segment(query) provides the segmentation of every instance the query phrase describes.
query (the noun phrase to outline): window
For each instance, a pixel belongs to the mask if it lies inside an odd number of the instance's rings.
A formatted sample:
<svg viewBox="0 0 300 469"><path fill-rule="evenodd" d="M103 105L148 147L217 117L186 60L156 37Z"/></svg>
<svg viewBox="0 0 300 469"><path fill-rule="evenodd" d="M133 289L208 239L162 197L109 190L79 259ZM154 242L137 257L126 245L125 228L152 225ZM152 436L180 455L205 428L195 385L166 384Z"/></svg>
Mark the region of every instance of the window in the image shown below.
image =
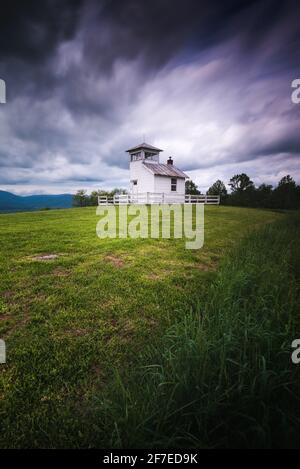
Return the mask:
<svg viewBox="0 0 300 469"><path fill-rule="evenodd" d="M177 179L175 178L171 178L171 190L172 192L176 192L177 190Z"/></svg>
<svg viewBox="0 0 300 469"><path fill-rule="evenodd" d="M148 159L153 160L154 158L157 154L158 153L149 152L145 152L145 159Z"/></svg>
<svg viewBox="0 0 300 469"><path fill-rule="evenodd" d="M132 183L133 185L137 185L137 180L133 180Z"/></svg>
<svg viewBox="0 0 300 469"><path fill-rule="evenodd" d="M142 159L142 155L141 152L139 152L131 154L131 161L137 161Z"/></svg>

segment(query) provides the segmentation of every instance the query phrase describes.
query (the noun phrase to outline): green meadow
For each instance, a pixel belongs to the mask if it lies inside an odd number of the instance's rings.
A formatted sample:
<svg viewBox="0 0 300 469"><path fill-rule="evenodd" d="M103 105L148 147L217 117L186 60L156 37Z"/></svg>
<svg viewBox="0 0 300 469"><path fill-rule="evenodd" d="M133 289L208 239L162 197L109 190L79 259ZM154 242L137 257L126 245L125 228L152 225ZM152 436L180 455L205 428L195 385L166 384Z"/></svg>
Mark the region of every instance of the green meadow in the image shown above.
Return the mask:
<svg viewBox="0 0 300 469"><path fill-rule="evenodd" d="M205 206L205 240L202 250L187 250L182 239L99 239L96 234L97 217L95 207L8 214L0 214L0 337L6 341L7 363L0 366L0 447L7 447L165 447L183 446L196 447L268 446L298 444L298 419L292 409L300 405L295 386L297 369L290 361L290 343L297 335L299 292L299 221L297 217L265 210L212 206ZM287 441L282 439L287 427L291 430L286 435Z"/></svg>

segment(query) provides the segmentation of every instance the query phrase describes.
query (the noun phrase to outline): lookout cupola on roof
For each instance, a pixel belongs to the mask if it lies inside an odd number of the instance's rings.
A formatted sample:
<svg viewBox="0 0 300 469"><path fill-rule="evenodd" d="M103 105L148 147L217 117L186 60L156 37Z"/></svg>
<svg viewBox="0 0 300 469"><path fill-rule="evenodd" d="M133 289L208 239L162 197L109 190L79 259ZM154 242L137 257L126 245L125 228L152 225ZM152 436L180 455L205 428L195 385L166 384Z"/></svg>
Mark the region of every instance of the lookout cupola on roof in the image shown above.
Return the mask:
<svg viewBox="0 0 300 469"><path fill-rule="evenodd" d="M159 153L163 151L163 150L143 142L141 144L131 148L126 151L130 154L130 161L132 162L134 161L145 160L148 162L159 162Z"/></svg>

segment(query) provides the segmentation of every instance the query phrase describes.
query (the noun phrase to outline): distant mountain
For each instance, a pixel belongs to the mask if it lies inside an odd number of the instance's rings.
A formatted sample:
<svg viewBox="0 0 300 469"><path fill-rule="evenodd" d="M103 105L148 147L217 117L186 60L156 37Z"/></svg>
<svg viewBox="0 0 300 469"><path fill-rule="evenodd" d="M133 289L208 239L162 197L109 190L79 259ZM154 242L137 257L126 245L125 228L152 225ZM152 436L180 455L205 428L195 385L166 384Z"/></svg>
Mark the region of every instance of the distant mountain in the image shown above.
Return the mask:
<svg viewBox="0 0 300 469"><path fill-rule="evenodd" d="M10 212L11 211L21 211L36 210L46 208L68 208L72 207L72 194L48 195L18 196L9 192L3 191L0 190L0 211Z"/></svg>
<svg viewBox="0 0 300 469"><path fill-rule="evenodd" d="M72 207L72 202L73 196L70 194L61 194L59 195L34 195L25 197L27 203L34 206L36 208L68 208Z"/></svg>

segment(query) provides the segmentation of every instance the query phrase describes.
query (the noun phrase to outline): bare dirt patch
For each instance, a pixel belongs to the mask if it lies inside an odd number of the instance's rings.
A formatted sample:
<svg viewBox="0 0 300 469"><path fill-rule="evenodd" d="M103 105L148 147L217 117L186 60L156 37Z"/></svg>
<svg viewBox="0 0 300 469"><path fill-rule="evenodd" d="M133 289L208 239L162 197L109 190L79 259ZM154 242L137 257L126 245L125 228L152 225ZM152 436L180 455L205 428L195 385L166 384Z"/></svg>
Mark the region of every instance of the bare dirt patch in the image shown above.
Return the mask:
<svg viewBox="0 0 300 469"><path fill-rule="evenodd" d="M10 314L0 314L0 321L8 320L12 319L12 315Z"/></svg>
<svg viewBox="0 0 300 469"><path fill-rule="evenodd" d="M115 267L120 268L124 266L124 261L120 258L116 256L112 255L107 255L104 259L108 262L115 266Z"/></svg>
<svg viewBox="0 0 300 469"><path fill-rule="evenodd" d="M81 337L91 333L91 329L89 328L83 329L85 328L71 328L73 329L68 329L63 332L63 336L74 337Z"/></svg>
<svg viewBox="0 0 300 469"><path fill-rule="evenodd" d="M161 269L161 270L147 274L147 275L144 276L149 280L151 280L156 281L161 280L174 274L174 272L172 269L166 270L168 269Z"/></svg>
<svg viewBox="0 0 300 469"><path fill-rule="evenodd" d="M48 261L57 259L59 256L59 254L45 254L43 255L39 255L31 257L32 260L44 261Z"/></svg>
<svg viewBox="0 0 300 469"><path fill-rule="evenodd" d="M3 292L3 296L5 299L9 299L13 297L14 293L13 291L7 290L9 291L5 291Z"/></svg>
<svg viewBox="0 0 300 469"><path fill-rule="evenodd" d="M152 273L148 275L147 274L147 278L150 280L160 280L161 278L158 274Z"/></svg>
<svg viewBox="0 0 300 469"><path fill-rule="evenodd" d="M66 277L70 275L70 272L61 268L57 268L53 270L53 275L57 277Z"/></svg>

